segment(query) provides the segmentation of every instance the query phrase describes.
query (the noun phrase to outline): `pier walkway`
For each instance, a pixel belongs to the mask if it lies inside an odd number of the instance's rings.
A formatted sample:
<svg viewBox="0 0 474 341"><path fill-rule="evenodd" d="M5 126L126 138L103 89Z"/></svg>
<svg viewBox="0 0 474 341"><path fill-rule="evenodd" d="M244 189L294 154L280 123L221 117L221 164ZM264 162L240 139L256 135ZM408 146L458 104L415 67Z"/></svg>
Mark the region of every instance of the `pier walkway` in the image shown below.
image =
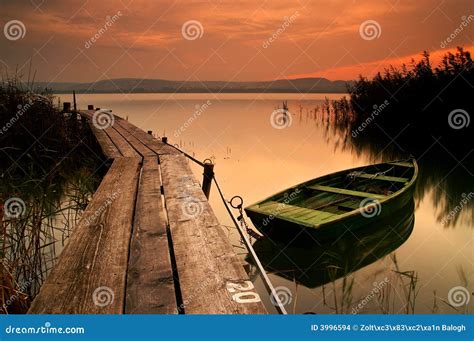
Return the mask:
<svg viewBox="0 0 474 341"><path fill-rule="evenodd" d="M264 306L209 204L184 155L175 148L159 140L116 115L111 125L104 129L97 128L98 124L93 124L94 111L81 111L82 116L88 122L106 158L110 159L111 166L83 214L58 260L32 304L29 313L96 314L108 313L115 314L246 314L266 313Z"/></svg>

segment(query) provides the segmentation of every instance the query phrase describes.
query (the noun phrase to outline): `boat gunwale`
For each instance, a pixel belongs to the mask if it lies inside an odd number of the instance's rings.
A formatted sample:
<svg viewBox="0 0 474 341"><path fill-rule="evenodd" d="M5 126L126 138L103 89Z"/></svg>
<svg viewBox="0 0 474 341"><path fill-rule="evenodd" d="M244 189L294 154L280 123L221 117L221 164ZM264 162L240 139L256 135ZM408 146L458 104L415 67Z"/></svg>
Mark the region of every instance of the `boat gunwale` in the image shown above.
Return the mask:
<svg viewBox="0 0 474 341"><path fill-rule="evenodd" d="M415 158L411 158L410 160L400 160L385 162L348 169L324 175L320 177L308 180L274 194L247 207L243 210L254 212L258 214L265 214L257 208L252 207L258 206L267 201L273 198L281 195L291 190L295 190L314 180L322 180L325 178L336 176L349 172L367 168L372 166L389 165L392 163L403 162L411 162L413 165L413 174L410 179L402 188L383 199L375 199L371 202L375 201L382 205L394 200L410 189L414 184L418 178L419 168ZM303 226L313 228L317 228L328 223L332 223L355 216L361 215L362 209L370 205L370 203L363 207L338 215L335 218L329 219L318 224L309 224L297 219L275 215L276 218ZM393 165L400 168L405 166Z"/></svg>

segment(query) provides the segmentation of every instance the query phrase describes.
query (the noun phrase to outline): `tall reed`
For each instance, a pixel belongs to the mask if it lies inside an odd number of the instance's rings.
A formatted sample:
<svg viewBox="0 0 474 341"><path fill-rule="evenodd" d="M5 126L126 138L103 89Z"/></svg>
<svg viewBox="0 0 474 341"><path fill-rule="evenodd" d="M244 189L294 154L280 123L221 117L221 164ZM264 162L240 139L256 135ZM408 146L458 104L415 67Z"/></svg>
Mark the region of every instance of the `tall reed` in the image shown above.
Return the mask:
<svg viewBox="0 0 474 341"><path fill-rule="evenodd" d="M0 85L0 214L1 221L0 242L0 313L22 313L26 311L62 249L74 225L78 220L99 183L103 162L100 150L93 139L88 126L76 113L62 113L55 104L56 98L46 90L40 91L32 89L29 83L24 83L17 77L3 79Z"/></svg>

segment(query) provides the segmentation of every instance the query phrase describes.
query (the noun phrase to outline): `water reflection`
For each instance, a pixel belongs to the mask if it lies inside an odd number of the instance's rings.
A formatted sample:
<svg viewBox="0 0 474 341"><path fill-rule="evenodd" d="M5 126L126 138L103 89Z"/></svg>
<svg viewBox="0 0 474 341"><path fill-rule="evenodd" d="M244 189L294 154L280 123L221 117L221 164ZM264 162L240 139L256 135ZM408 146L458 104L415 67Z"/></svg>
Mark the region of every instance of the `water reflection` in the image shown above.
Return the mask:
<svg viewBox="0 0 474 341"><path fill-rule="evenodd" d="M320 106L306 110L306 115L303 115L303 109L300 105L300 122L303 122L303 118L312 120L324 129L326 141L334 146L335 150L349 151L359 157L367 157L371 163L375 163L406 158L412 156L416 158L420 167L420 172L415 191L415 198L420 202L426 195L430 195L437 204L437 221L445 226L454 227L461 221L470 226L474 226L473 216L474 210L474 183L474 155L470 141L457 141L449 140L440 135L436 136L430 131L426 131L421 127L408 124L387 127L384 123L383 113L361 126L355 126L353 116L346 101L331 101L327 100Z"/></svg>
<svg viewBox="0 0 474 341"><path fill-rule="evenodd" d="M294 281L309 288L314 288L336 280L377 261L379 259L394 251L406 241L412 232L414 224L414 204L412 200L408 205L397 211L390 218L378 219L368 224L362 228L353 232L348 229L341 236L334 236L335 240L322 245L304 246L291 246L266 238L259 239L253 245L263 266L267 271L289 280ZM252 262L251 257L247 257L247 261Z"/></svg>
<svg viewBox="0 0 474 341"><path fill-rule="evenodd" d="M287 310L299 313L312 311L318 314L340 312L345 292L341 289L354 281L352 288L353 303L369 294L375 281L380 282L386 275L391 283L385 287L391 294L390 309L381 308L375 299L360 313L377 313L384 312L405 313L413 311L411 291L404 290L416 281L416 313L432 313L435 302L440 313L454 313L454 309L444 303L451 288L457 286L471 287L458 273L458 268L464 268L467 274L472 267L469 262L472 252L472 221L465 217L469 208L465 205L449 223L457 228L445 228L442 223L448 209L441 206L447 195L436 182L444 179L454 206L458 205L463 192L472 191L472 176L466 170L467 159L453 154L462 163L453 168L449 163L457 164L450 154L436 154L435 149L444 149L430 137L433 147L424 155L407 148L399 152L382 144L371 146L378 140L374 137L363 142L357 137L351 147L350 136L338 134L341 130L332 131L334 124L326 123L332 118L327 113L331 100L339 99L341 94L174 94L136 94L130 95L102 94L98 95L81 95L78 99L82 108L91 103L113 109L116 114L129 118L131 123L160 136L166 134L172 144L176 143L190 154L201 160L212 157L216 164L215 172L227 198L240 194L245 200L245 206L304 181L345 169L368 165L372 160L403 159L409 154L416 155L421 167L415 199L415 225L408 239L387 256L371 263L368 250L367 265L334 282L314 288L293 283L294 269L299 270L283 255L292 252L291 258L297 258L298 249L287 249L285 245L272 246L266 260L268 270L274 268L275 274L268 274L274 285L288 287L293 293L293 301ZM287 100L292 123L286 129L275 129L270 122L272 111L282 107L283 100ZM217 193L214 186L209 201L222 225L232 226L232 222ZM300 249L304 263L298 266L305 271L316 260L317 250ZM183 131L180 130L196 110L196 105L202 106L208 99L213 103ZM234 229L230 229L228 235L236 250L244 258L246 254L239 241L241 236ZM255 285L261 297L268 297L264 286L255 275ZM198 180L202 179L202 168L189 163ZM301 277L301 283L311 277L321 276L317 271ZM278 254L277 247L282 251L278 264L270 260ZM346 312L350 313L354 305L345 302ZM385 249L398 242L393 237ZM434 187L439 189L440 199L435 196ZM347 250L345 258L355 257ZM267 310L274 311L268 299ZM473 309L473 299L466 308ZM175 130L180 132L178 137L174 136ZM378 156L372 149L383 153ZM461 195L456 198L450 191ZM370 239L370 230L365 237ZM398 273L407 274L399 278ZM403 147L397 137L396 142ZM324 296L328 304L324 306ZM382 235L378 240L384 242ZM339 308L334 304L336 298Z"/></svg>

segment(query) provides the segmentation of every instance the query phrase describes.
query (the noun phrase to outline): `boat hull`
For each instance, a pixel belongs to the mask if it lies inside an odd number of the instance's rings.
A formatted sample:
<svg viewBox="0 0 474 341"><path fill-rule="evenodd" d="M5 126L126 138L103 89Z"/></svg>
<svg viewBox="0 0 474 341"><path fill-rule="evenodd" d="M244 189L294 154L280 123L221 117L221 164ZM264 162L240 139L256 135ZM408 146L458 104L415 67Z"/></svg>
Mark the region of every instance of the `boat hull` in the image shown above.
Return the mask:
<svg viewBox="0 0 474 341"><path fill-rule="evenodd" d="M263 238L255 241L253 246L265 270L288 280L296 282L310 288L317 287L359 270L375 262L399 248L411 235L414 224L414 204L412 199L406 207L401 208L388 217L374 219L368 224L350 233L341 234L336 241L315 244L303 247L299 245L290 245ZM253 262L253 258L249 256L246 261Z"/></svg>
<svg viewBox="0 0 474 341"><path fill-rule="evenodd" d="M287 217L278 216L278 204L274 214L269 214L258 209L259 206L270 200L278 200L273 196L261 202L246 208L246 213L254 225L262 234L271 238L293 243L310 242L322 243L330 239L336 238L348 230L355 231L362 227L394 215L409 204L413 199L416 178L418 171L416 162L414 162L413 174L405 186L385 199L381 200L374 199L370 206L358 207L347 214L342 214L340 219L336 218L319 224L309 225L305 222L300 223L293 218L291 222ZM277 194L276 196L303 188L309 183L318 183L318 179L314 179ZM333 175L328 175L319 179L326 181ZM345 173L349 173L354 170L346 170ZM338 172L338 177L345 172ZM359 198L362 201L367 199Z"/></svg>

